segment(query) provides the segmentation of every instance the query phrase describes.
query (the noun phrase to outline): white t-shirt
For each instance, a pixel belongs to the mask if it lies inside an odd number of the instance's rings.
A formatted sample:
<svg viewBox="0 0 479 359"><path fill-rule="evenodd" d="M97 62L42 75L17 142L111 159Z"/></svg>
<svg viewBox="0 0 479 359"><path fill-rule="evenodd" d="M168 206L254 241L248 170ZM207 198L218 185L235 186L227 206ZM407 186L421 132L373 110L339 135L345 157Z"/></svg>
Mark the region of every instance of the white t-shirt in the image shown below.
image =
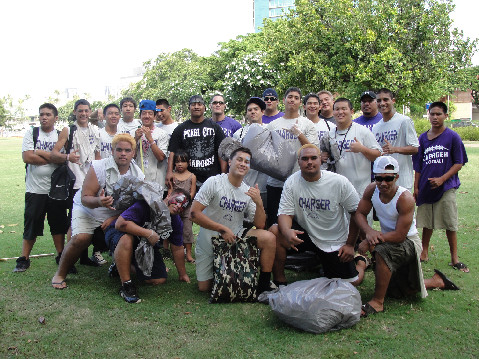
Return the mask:
<svg viewBox="0 0 479 359"><path fill-rule="evenodd" d="M372 131L375 136L377 141L381 147L386 144L385 140L387 140L392 146L397 147L412 146L419 147L419 144L413 121L408 117L396 112L390 120L385 122L383 119L373 126ZM413 186L413 171L412 156L394 153L391 156L397 160L399 165L399 177L397 184L411 191Z"/></svg>
<svg viewBox="0 0 479 359"><path fill-rule="evenodd" d="M38 194L48 194L51 186L51 173L59 166L56 164L51 163L43 165L36 165L28 164L26 172L26 180L25 184L26 188L26 192ZM22 152L28 151L32 151L36 149L40 149L46 151L51 152L58 139L58 132L54 129L49 132L45 132L40 128L37 142L34 149L33 134L33 128L28 128L23 139Z"/></svg>
<svg viewBox="0 0 479 359"><path fill-rule="evenodd" d="M283 138L289 142L293 142L298 150L301 146L301 144L297 137L292 134L288 129L289 129L298 122L297 125L299 129L306 137L310 143L315 145L319 147L319 143L317 131L313 123L308 119L304 117L300 116L293 119L286 119L281 117L267 124L266 128L271 131L275 131ZM272 177L269 177L267 183L269 185L275 187L283 187L284 184L285 183ZM298 170L300 168L296 160L293 172Z"/></svg>
<svg viewBox="0 0 479 359"><path fill-rule="evenodd" d="M151 149L151 145L143 134L143 138L138 141L138 146L136 156L137 163L141 166L141 155L139 147L143 143L143 163L145 176L145 180L159 183L165 189L165 182L167 167L167 156L163 161L159 162ZM152 134L153 139L157 145L166 156L169 141L168 140L168 136L166 132L156 127L154 127Z"/></svg>
<svg viewBox="0 0 479 359"><path fill-rule="evenodd" d="M167 133L168 135L168 140L169 140L174 130L178 125L178 123L176 122L170 123L172 124L164 125L164 124L160 122L159 124L158 122L155 126L161 129Z"/></svg>
<svg viewBox="0 0 479 359"><path fill-rule="evenodd" d="M261 193L266 193L266 187L268 176L266 174L250 168L243 180L248 186L253 187L257 184ZM243 139L247 133L249 129L250 125L246 125L235 132L232 137L237 140L242 142ZM263 127L265 125L259 124Z"/></svg>
<svg viewBox="0 0 479 359"><path fill-rule="evenodd" d="M320 119L317 123L313 123L317 131L318 135L318 140L321 141L321 139L324 135L324 134L334 130L336 127L337 126L333 123L320 118Z"/></svg>
<svg viewBox="0 0 479 359"><path fill-rule="evenodd" d="M359 196L350 181L344 176L327 171L321 171L321 178L314 182L308 182L301 176L301 172L297 171L286 180L281 197L278 214L293 215L298 224L308 233L312 241L317 247L326 252L336 251L347 242L349 227L347 213L356 211L359 201Z"/></svg>
<svg viewBox="0 0 479 359"><path fill-rule="evenodd" d="M345 130L341 130L335 129L330 131L330 137L335 138L341 153L341 157L339 161L336 162L336 172L346 177L353 185L361 198L365 189L371 182L371 162L361 153L346 152L351 149L350 148L351 143L355 142L355 138L365 146L371 149L376 149L382 152L381 148L377 142L373 134L365 127L353 122L350 128Z"/></svg>
<svg viewBox="0 0 479 359"><path fill-rule="evenodd" d="M215 222L220 223L231 229L233 233L238 234L243 227L243 220L253 222L256 209L256 205L251 198L245 194L250 187L243 182L240 187L233 186L230 182L227 174L220 174L206 179L194 199L206 207L203 213ZM203 228L201 228L198 237L198 241L209 240L214 236L218 236L217 232Z"/></svg>
<svg viewBox="0 0 479 359"><path fill-rule="evenodd" d="M113 139L115 135L111 135L104 129L106 128L101 128L99 132L100 134L100 155L102 159L112 156L112 139Z"/></svg>
<svg viewBox="0 0 479 359"><path fill-rule="evenodd" d="M128 133L133 137L135 137L135 131L143 125L139 119L134 119L130 122L125 122L122 117L118 123L117 132L118 133Z"/></svg>

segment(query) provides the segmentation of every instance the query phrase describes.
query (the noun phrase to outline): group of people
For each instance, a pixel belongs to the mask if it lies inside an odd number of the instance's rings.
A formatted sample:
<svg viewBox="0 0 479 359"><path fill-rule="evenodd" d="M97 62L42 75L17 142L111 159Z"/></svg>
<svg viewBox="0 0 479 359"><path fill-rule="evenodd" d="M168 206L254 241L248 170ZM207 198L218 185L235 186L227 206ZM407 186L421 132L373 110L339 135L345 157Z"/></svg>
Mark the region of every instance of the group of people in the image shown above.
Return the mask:
<svg viewBox="0 0 479 359"><path fill-rule="evenodd" d="M137 290L131 279L132 272L147 283L160 284L166 282L167 272L160 249L170 247L180 281L191 282L185 268L185 261L195 263L199 291L210 291L213 283L213 247L211 238L219 235L225 242L232 243L239 237L254 236L260 252L260 271L257 292L261 293L288 283L284 270L287 255L292 252L313 251L320 259L325 277L340 278L356 286L362 283L372 255L376 282L373 298L363 305L361 316L383 311L385 295L405 295L418 292L425 298L426 288L459 289L438 269L432 278L424 280L420 262L428 259L429 242L434 229L445 228L451 251L451 266L464 272L469 270L457 255L457 211L455 193L460 183L457 173L468 160L460 136L443 125L448 116L447 107L443 102L433 102L429 108L430 129L418 138L412 120L396 111L394 94L389 90L367 91L360 95L362 116L353 120L353 106L349 99L340 97L335 100L329 90L302 96L300 88L290 87L283 96L284 112L278 110L280 100L274 88L267 88L260 97L251 97L245 104L245 126L225 115L226 105L224 97L218 93L210 99L211 119L205 118L206 104L202 96L194 95L189 100L190 119L179 124L172 119L170 105L166 99L141 101L139 105L140 120L134 119L137 103L131 98L123 98L119 105L109 104L103 109L104 121L93 125L89 120L91 109L87 100L78 100L74 106L75 123L58 133L53 126L59 115L54 105L46 103L39 107L40 126L35 139L35 130L28 131L23 142L23 159L27 165L23 249L14 271L25 271L30 265L29 256L37 236L43 235L43 224L46 214L57 253L58 269L51 281L55 289L66 288L66 274L76 272L75 262L93 265L104 264L101 249L108 249L115 260L108 273L121 279L120 295L129 303L140 302ZM278 134L283 142L297 150L297 160L286 181L266 175L260 168L250 169L255 153L240 144L253 125ZM166 236L147 227L152 215L149 205L141 199L122 212L113 207L113 187L126 176L160 184L172 229ZM48 198L51 174L58 165L66 162L76 176L73 196L62 203ZM140 242L144 238L154 249L154 260L150 275L145 275L133 253ZM219 154L220 144L228 136L240 142L226 159ZM193 259L192 221L200 226ZM377 216L382 230L373 230L373 213ZM422 243L415 225L423 229ZM88 247L93 243L93 255L88 258ZM416 203L418 207L416 224L415 213Z"/></svg>

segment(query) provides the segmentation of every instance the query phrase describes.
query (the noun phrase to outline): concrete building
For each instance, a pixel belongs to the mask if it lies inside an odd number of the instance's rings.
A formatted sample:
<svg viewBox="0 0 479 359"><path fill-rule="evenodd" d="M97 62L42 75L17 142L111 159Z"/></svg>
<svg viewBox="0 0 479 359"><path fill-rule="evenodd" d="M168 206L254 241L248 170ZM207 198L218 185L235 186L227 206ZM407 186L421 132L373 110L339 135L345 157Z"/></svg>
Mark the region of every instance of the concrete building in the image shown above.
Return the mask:
<svg viewBox="0 0 479 359"><path fill-rule="evenodd" d="M253 18L254 22L255 32L259 32L260 28L263 27L263 19L268 18L274 20L279 18L286 13L291 9L295 8L295 0L253 0L254 6Z"/></svg>

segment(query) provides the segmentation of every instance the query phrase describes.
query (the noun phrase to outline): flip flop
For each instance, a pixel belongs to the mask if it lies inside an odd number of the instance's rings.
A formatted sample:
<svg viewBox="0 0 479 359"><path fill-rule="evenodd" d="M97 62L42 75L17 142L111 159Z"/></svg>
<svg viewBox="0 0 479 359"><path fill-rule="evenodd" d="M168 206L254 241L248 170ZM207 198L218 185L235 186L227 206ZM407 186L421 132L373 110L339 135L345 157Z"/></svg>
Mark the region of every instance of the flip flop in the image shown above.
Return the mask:
<svg viewBox="0 0 479 359"><path fill-rule="evenodd" d="M195 264L196 263L195 260L196 259L188 260L189 259L185 260L189 263Z"/></svg>
<svg viewBox="0 0 479 359"><path fill-rule="evenodd" d="M66 281L64 280L60 281L62 282L51 282L51 284L54 289L61 290L68 288L68 286L63 286L64 282L66 285ZM55 285L59 285L61 287L55 287Z"/></svg>
<svg viewBox="0 0 479 359"><path fill-rule="evenodd" d="M362 304L361 309L364 313L365 314L361 313L360 317L363 318L369 317L367 316L370 315L379 313L377 310L368 303L367 303L363 305ZM385 310L381 311L382 312Z"/></svg>
<svg viewBox="0 0 479 359"><path fill-rule="evenodd" d="M451 266L455 269L459 270L465 273L468 273L469 271L468 266L461 262L457 262L456 264L451 264Z"/></svg>
<svg viewBox="0 0 479 359"><path fill-rule="evenodd" d="M460 288L458 287L445 275L443 273L436 269L434 269L434 272L438 274L440 276L444 283L445 287L443 288L440 289L442 290L460 290Z"/></svg>

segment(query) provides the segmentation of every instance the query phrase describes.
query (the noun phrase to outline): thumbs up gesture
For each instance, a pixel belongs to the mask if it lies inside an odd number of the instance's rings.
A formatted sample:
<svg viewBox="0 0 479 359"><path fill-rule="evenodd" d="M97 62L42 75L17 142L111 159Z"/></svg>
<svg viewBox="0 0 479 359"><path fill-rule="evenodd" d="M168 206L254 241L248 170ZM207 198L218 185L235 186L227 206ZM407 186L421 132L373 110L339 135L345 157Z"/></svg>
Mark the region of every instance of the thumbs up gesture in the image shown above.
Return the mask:
<svg viewBox="0 0 479 359"><path fill-rule="evenodd" d="M349 151L348 149L347 152L359 153L362 152L363 146L361 142L355 137L354 138L354 143L353 141L350 145Z"/></svg>

